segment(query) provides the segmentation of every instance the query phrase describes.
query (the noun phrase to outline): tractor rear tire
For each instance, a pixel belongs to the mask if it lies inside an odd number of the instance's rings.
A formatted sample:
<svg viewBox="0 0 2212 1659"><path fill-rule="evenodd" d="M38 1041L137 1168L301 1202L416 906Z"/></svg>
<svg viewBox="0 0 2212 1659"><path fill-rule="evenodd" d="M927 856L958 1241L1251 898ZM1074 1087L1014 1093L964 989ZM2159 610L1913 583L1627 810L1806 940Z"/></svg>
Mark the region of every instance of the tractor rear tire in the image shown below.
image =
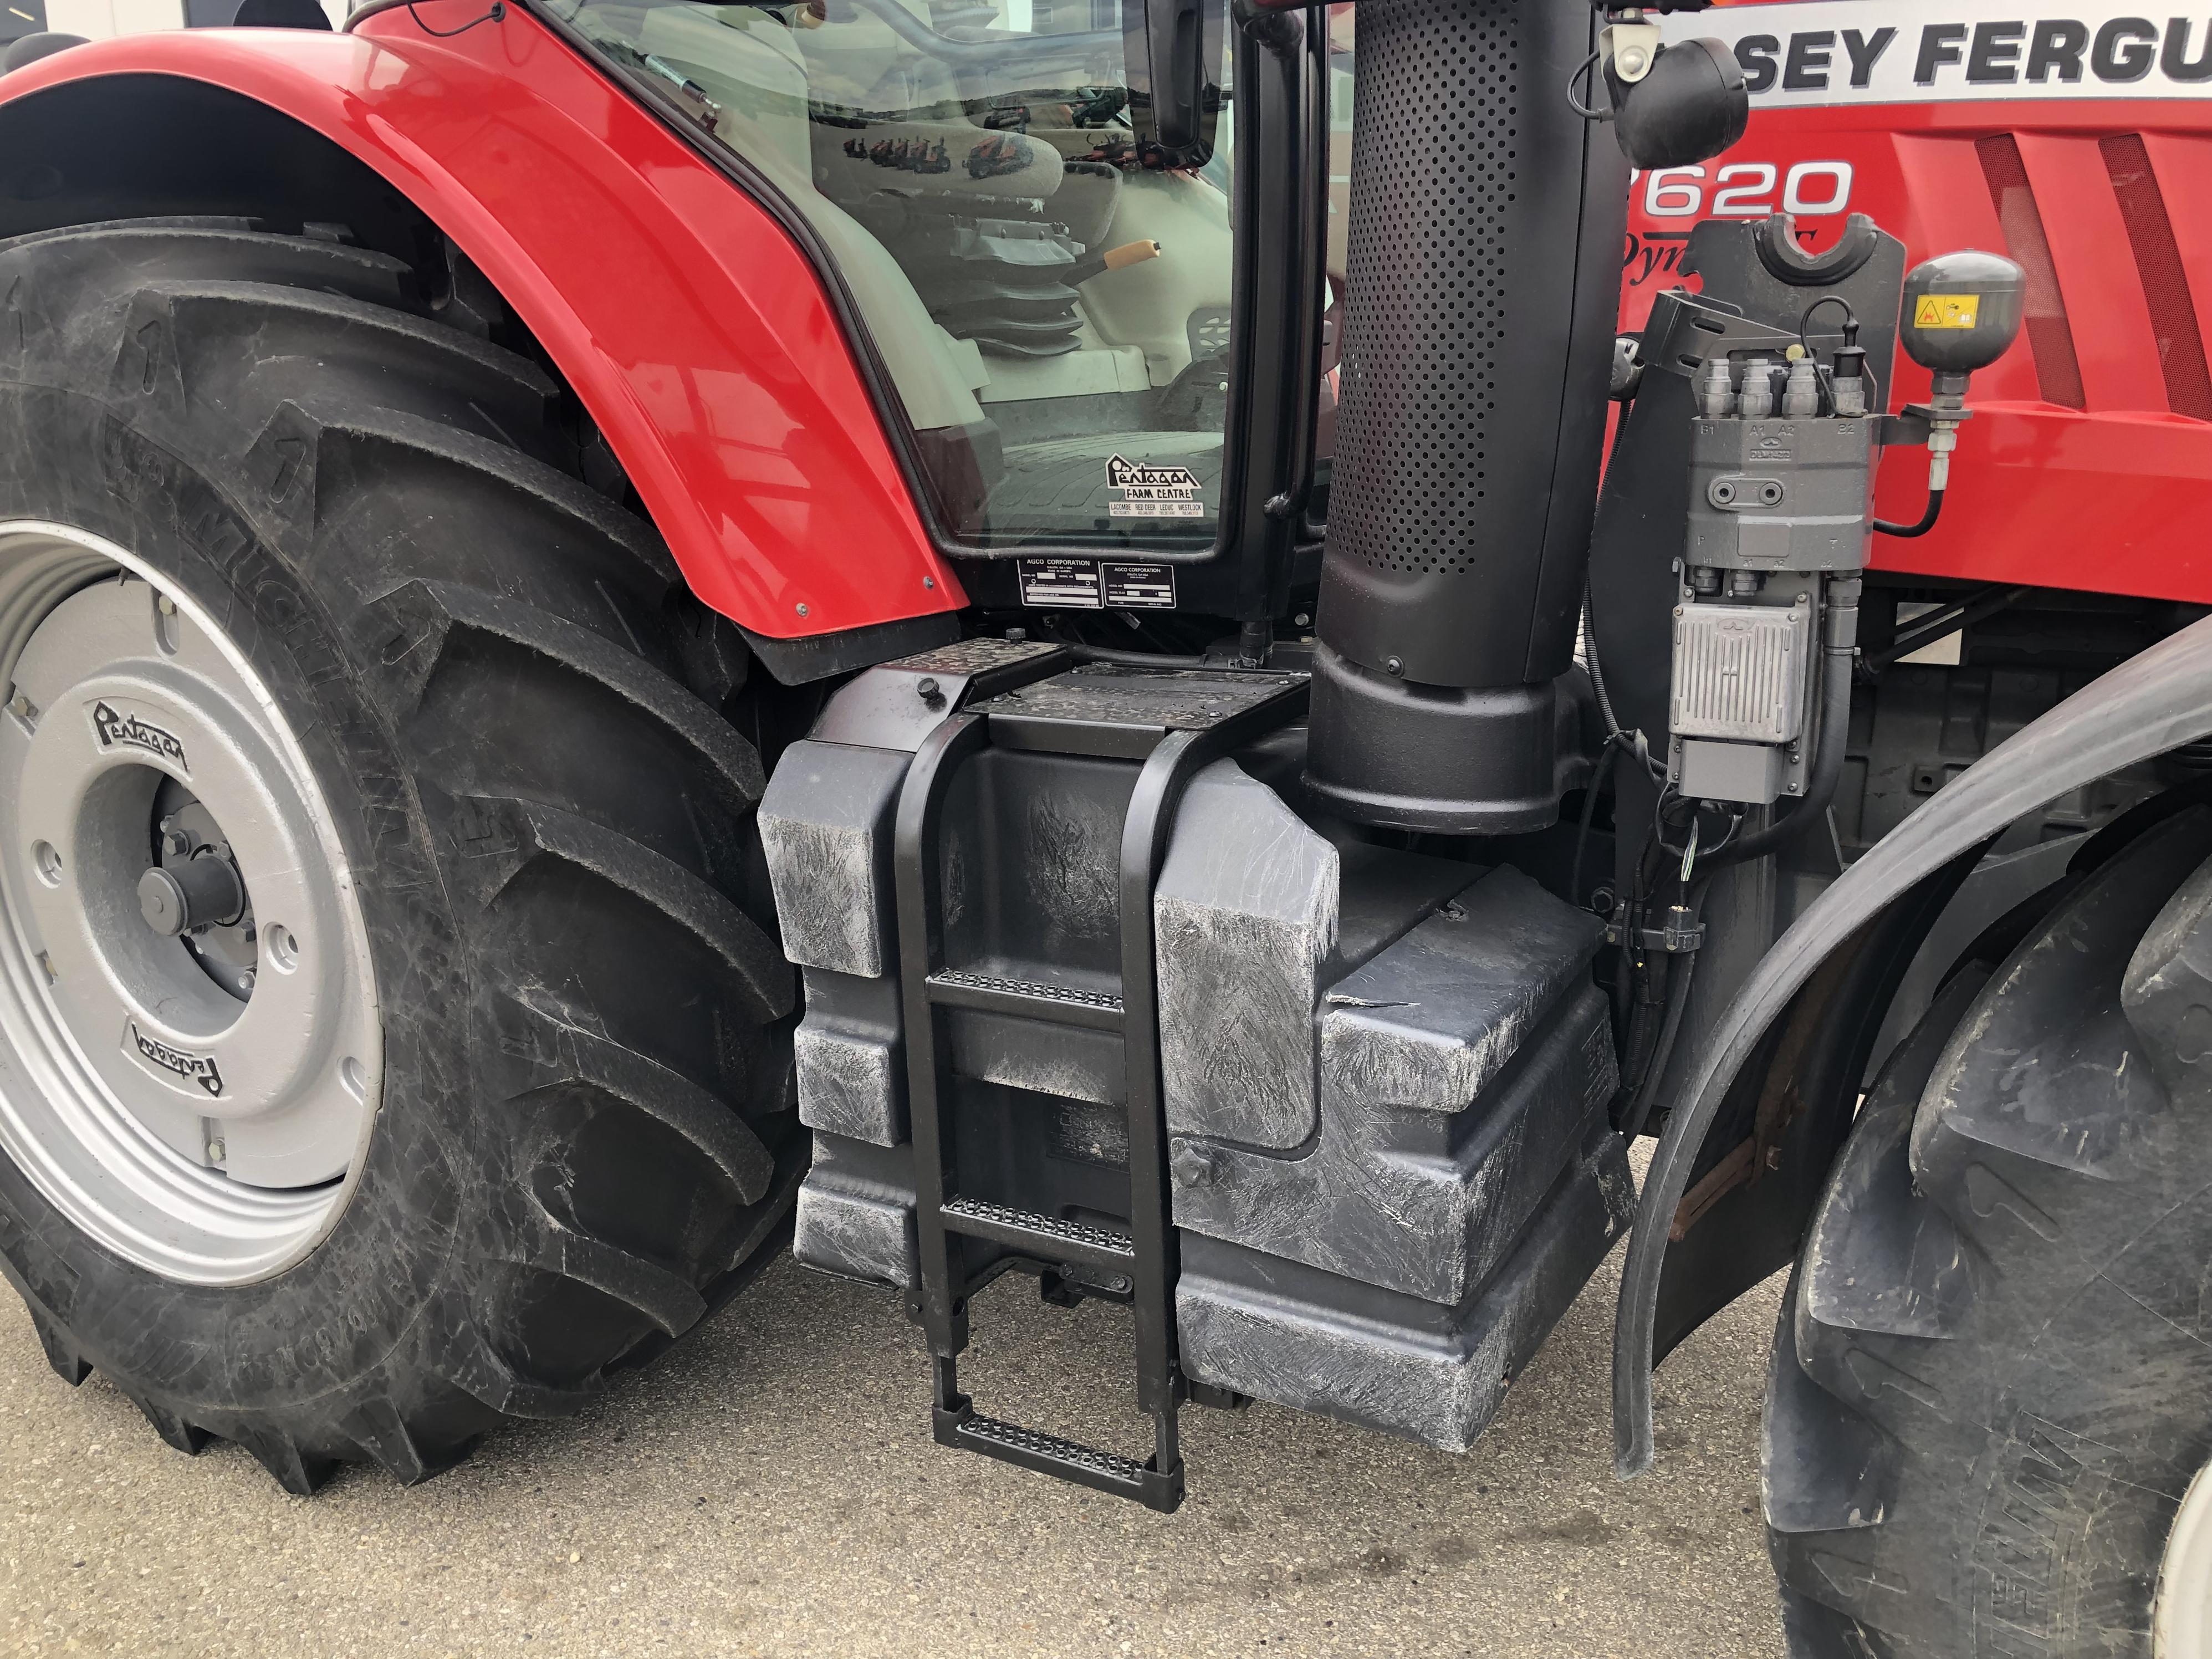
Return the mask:
<svg viewBox="0 0 2212 1659"><path fill-rule="evenodd" d="M299 1494L344 1463L371 1462L411 1483L453 1463L501 1421L573 1413L618 1368L658 1353L757 1271L779 1244L805 1157L788 1063L793 978L779 950L753 823L762 758L718 708L744 667L734 631L699 611L650 526L588 485L567 394L531 359L489 343L479 311L425 302L410 265L331 237L269 234L245 221L168 219L46 232L0 245L0 678L46 626L148 628L128 664L36 659L49 682L150 686L196 652L248 692L197 691L297 757L289 789L337 836L325 876L364 943L365 972L326 981L368 1036L300 1050L328 1109L333 1078L367 1109L362 1135L331 1165L266 1164L260 1187L222 1165L258 1134L242 1119L224 1148L225 1085L173 1042L140 1051L208 1095L206 1136L139 1137L96 1078L115 1063L111 1029L61 1054L51 995L17 960L0 968L0 1261L64 1379L101 1370L178 1449L234 1440ZM99 873L55 837L0 848L0 957L24 956L30 916ZM107 737L74 691L44 706L10 680L0 762L48 736L97 779ZM117 959L185 971L178 939L137 935L139 900L85 890L85 928L115 931ZM134 738L147 789L216 788L210 757L193 774L149 716ZM314 952L311 940L264 928L242 1006ZM249 896L289 878L238 857ZM0 797L35 806L11 774Z"/></svg>
<svg viewBox="0 0 2212 1659"><path fill-rule="evenodd" d="M1786 1297L1771 1368L1763 1457L1766 1514L1791 1653L1796 1656L2205 1659L2212 1607L2212 811L2191 806L2143 830L2061 896L2002 962L1966 964L1877 1079L1815 1215Z"/></svg>

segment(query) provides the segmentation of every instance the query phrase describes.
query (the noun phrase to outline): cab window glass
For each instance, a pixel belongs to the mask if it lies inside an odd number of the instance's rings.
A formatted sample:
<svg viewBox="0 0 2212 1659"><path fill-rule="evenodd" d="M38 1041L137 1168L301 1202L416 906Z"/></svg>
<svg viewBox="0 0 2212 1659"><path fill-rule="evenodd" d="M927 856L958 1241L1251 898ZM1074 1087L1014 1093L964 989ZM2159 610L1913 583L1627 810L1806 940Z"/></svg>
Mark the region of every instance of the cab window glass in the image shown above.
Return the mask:
<svg viewBox="0 0 2212 1659"><path fill-rule="evenodd" d="M1225 109L1214 160L1201 170L1160 167L1133 140L1119 0L799 0L794 4L708 5L672 0L557 0L556 9L631 76L658 85L697 127L753 165L809 220L840 268L918 440L938 517L954 539L975 545L1211 545L1216 534L1231 348L1231 207Z"/></svg>

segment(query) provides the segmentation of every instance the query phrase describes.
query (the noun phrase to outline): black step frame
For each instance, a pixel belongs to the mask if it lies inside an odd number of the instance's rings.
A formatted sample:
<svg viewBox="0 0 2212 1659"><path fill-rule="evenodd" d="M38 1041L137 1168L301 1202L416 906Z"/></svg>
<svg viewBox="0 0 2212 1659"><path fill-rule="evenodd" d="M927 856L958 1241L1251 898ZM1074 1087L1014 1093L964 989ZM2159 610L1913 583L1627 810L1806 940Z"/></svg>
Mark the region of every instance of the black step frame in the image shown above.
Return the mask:
<svg viewBox="0 0 2212 1659"><path fill-rule="evenodd" d="M1121 854L1121 991L1120 1006L1043 987L945 970L939 853L943 811L949 785L962 764L992 743L988 714L956 714L924 738L908 772L897 805L893 852L916 1206L917 1283L911 1309L923 1323L933 1363L933 1431L936 1441L1172 1512L1185 1496L1177 1413L1191 1390L1179 1367L1172 1298L1178 1267L1163 1109L1152 908L1153 890L1182 791L1199 770L1304 712L1308 689L1303 678L1273 676L1280 690L1204 727L1153 730L1125 819ZM954 1149L940 1108L950 1082L950 1052L939 1023L946 1007L978 1007L1075 1027L1120 1030L1124 1048L1129 1132L1130 1253L1085 1244L1053 1218L987 1216L956 1201ZM1154 1453L1145 1463L981 1415L958 1387L957 1358L969 1341L965 1240L972 1237L1011 1245L1048 1271L1068 1261L1127 1271L1136 1335L1138 1406L1154 1424ZM1071 732L1067 752L1096 752L1094 742ZM1047 746L1025 730L1022 747Z"/></svg>

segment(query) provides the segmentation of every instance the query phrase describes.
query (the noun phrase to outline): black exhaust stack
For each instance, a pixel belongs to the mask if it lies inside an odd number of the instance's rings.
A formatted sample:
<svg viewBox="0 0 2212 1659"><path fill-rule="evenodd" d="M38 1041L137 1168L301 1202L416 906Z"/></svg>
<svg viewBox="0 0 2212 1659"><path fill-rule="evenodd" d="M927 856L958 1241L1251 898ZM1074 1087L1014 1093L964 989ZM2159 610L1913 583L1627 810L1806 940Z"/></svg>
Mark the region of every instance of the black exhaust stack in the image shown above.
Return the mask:
<svg viewBox="0 0 2212 1659"><path fill-rule="evenodd" d="M1627 164L1610 132L1570 106L1568 82L1596 47L1600 17L1571 0L1363 0L1358 15L1357 115L1350 185L1349 310L1312 699L1309 783L1340 811L1364 823L1448 833L1515 834L1553 822L1576 712L1561 682L1570 667L1596 494L1626 222Z"/></svg>

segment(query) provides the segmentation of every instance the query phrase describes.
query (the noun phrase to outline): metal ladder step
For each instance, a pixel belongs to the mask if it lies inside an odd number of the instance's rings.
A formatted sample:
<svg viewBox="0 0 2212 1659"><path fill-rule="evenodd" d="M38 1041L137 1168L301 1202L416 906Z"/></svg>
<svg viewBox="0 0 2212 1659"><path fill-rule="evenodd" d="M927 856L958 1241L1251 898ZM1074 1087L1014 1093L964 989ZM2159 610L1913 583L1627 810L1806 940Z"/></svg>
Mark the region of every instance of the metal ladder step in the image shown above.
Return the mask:
<svg viewBox="0 0 2212 1659"><path fill-rule="evenodd" d="M1034 703L956 711L921 738L899 792L893 847L902 1020L915 1189L915 1280L910 1305L925 1328L931 1356L933 1435L938 1442L1171 1512L1185 1494L1177 1414L1192 1391L1177 1363L1173 1296L1177 1268L1163 1103L1152 900L1182 788L1205 766L1304 713L1308 690L1302 677L1200 675L1097 670ZM1010 747L1139 761L1122 827L1117 890L1121 920L1117 992L1088 989L947 965L943 828L951 783L960 767L1003 739ZM1121 1038L1126 1060L1129 1231L1124 1232L958 1196L950 1030L954 1010L1109 1032ZM1136 1344L1136 1406L1152 1423L1154 1452L1146 1463L977 1414L958 1385L958 1358L969 1344L969 1296L1000 1265L978 1243L1047 1264L1104 1268L1131 1305ZM1133 714L1131 684L1160 693Z"/></svg>
<svg viewBox="0 0 2212 1659"><path fill-rule="evenodd" d="M1115 1496L1133 1498L1164 1513L1175 1511L1185 1496L1182 1463L1164 1474L1152 1464L975 1413L963 1397L959 1407L934 1412L934 1437L939 1443L969 1451Z"/></svg>
<svg viewBox="0 0 2212 1659"><path fill-rule="evenodd" d="M950 1231L1010 1246L1034 1258L1049 1262L1068 1261L1126 1272L1133 1269L1136 1255L1134 1239L1129 1233L1088 1223L1051 1217L981 1200L955 1196L941 1206L945 1223Z"/></svg>
<svg viewBox="0 0 2212 1659"><path fill-rule="evenodd" d="M1060 1024L1117 1032L1124 1028L1124 1006L1119 994L955 969L933 972L926 980L930 1001L935 1005L1013 1015Z"/></svg>

